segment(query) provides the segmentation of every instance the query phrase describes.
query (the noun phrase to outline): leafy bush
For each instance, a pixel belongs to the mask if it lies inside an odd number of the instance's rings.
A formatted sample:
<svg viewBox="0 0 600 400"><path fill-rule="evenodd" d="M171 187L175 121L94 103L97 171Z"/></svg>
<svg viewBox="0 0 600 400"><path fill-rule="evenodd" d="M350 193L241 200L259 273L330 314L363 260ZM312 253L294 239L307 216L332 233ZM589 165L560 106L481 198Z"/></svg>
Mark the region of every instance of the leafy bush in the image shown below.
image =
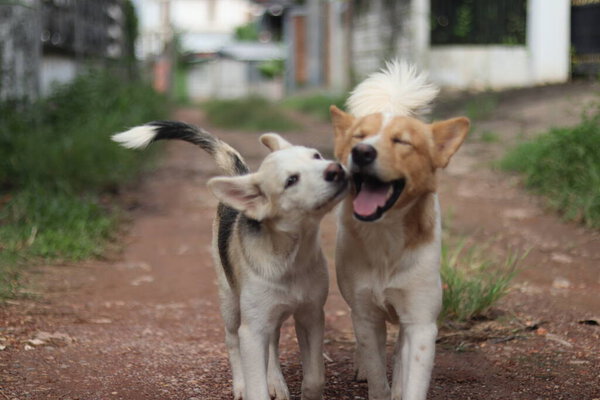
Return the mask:
<svg viewBox="0 0 600 400"><path fill-rule="evenodd" d="M76 260L99 254L116 225L116 209L100 199L106 192L112 192L135 176L151 157L122 149L110 140L111 134L141 123L163 117L166 113L165 100L149 87L138 82L125 82L103 73L91 73L80 77L70 84L58 88L50 97L25 108L19 108L9 104L2 105L0 124L0 297L14 291L18 265L36 258Z"/></svg>
<svg viewBox="0 0 600 400"><path fill-rule="evenodd" d="M549 205L559 211L568 219L582 222L591 227L600 228L600 106L593 114L584 116L580 124L572 128L553 129L528 142L522 143L510 151L500 164L503 169L524 174L525 186L546 197Z"/></svg>
<svg viewBox="0 0 600 400"><path fill-rule="evenodd" d="M206 112L208 120L214 125L223 128L236 129L259 132L272 131L287 131L299 128L299 124L292 120L280 106L261 97L252 96L246 98L227 100L209 100L202 105Z"/></svg>

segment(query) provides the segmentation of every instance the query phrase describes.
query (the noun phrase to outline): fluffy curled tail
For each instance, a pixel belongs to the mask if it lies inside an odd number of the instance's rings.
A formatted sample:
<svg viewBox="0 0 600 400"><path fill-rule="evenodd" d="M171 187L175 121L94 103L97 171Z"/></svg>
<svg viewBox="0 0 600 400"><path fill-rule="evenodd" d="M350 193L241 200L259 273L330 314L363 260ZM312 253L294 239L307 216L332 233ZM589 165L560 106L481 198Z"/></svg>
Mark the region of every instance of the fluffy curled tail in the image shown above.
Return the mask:
<svg viewBox="0 0 600 400"><path fill-rule="evenodd" d="M414 65L396 60L385 63L386 67L380 71L372 74L357 86L352 92L347 102L349 112L355 116L359 117L374 113L384 112L402 116L409 116L426 112L431 101L437 96L439 89L428 81L428 75L424 72L419 72Z"/></svg>
<svg viewBox="0 0 600 400"><path fill-rule="evenodd" d="M248 167L239 153L229 145L200 128L182 122L170 121L154 121L144 125L138 126L112 136L112 140L119 143L124 147L133 149L146 147L151 143L159 140L170 139L177 139L189 142L199 146L212 156L215 160L219 168L227 175L242 175L249 172Z"/></svg>

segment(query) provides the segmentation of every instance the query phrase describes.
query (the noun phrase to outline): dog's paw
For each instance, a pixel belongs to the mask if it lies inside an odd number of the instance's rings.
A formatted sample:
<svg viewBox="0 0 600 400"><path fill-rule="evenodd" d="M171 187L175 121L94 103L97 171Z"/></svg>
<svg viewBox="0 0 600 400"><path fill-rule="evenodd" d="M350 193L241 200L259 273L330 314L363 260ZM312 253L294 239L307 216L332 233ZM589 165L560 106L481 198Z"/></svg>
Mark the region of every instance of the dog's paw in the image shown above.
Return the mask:
<svg viewBox="0 0 600 400"><path fill-rule="evenodd" d="M284 380L283 376L280 375L276 377L270 377L268 384L269 393L272 399L279 400L289 400L290 396L288 388Z"/></svg>
<svg viewBox="0 0 600 400"><path fill-rule="evenodd" d="M243 383L238 383L234 382L233 387L234 400L243 400L244 395L245 387Z"/></svg>
<svg viewBox="0 0 600 400"><path fill-rule="evenodd" d="M356 365L354 371L354 380L357 382L366 382L367 380L366 372L364 371L365 370L358 365Z"/></svg>

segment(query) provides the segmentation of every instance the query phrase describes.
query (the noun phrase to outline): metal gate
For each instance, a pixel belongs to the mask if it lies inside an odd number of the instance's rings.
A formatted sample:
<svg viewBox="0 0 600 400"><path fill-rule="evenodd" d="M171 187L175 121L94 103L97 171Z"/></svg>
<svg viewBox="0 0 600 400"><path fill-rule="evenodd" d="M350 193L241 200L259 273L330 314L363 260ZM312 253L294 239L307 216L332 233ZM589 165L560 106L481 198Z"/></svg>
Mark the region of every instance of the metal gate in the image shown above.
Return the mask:
<svg viewBox="0 0 600 400"><path fill-rule="evenodd" d="M600 0L572 0L571 15L571 35L573 74L578 75L595 75L600 72Z"/></svg>

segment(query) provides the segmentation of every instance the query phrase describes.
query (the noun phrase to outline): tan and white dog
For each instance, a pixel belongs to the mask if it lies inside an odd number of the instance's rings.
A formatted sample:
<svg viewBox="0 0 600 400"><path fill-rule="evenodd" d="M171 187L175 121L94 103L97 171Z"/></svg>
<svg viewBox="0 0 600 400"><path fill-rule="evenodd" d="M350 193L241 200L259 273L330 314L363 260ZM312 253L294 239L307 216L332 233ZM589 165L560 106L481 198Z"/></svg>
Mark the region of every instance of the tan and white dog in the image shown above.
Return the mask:
<svg viewBox="0 0 600 400"><path fill-rule="evenodd" d="M436 187L436 170L446 166L465 138L470 126L468 118L456 118L430 124L421 121L413 116L429 104L438 93L438 89L427 83L426 75L417 73L414 67L394 61L380 72L373 74L355 88L348 101L349 114L332 105L331 112L335 133L335 156L348 168L354 183L350 194L340 207L336 255L337 280L342 294L352 310L352 318L357 344L355 363L357 380L368 380L369 400L422 400L426 398L434 359L437 330L436 320L441 307L442 291L439 271L441 252L441 219ZM395 348L391 390L386 375L386 321L400 324L400 332Z"/></svg>
<svg viewBox="0 0 600 400"><path fill-rule="evenodd" d="M348 183L347 174L339 163L324 160L316 150L300 146L293 146L276 134L262 135L261 140L272 152L265 158L257 172L251 174L238 152L222 141L200 129L180 122L158 121L115 135L113 139L128 148L140 148L160 139L181 139L198 145L212 155L223 172L231 176L214 178L208 182L209 188L220 202L213 227L213 256L218 278L222 314L225 324L226 341L232 371L234 398L248 400L289 399L289 392L280 368L278 347L281 324L290 316L294 316L303 369L302 400L321 400L324 383L323 341L324 327L323 307L328 293L328 272L319 241L319 225L322 217L338 203L347 192Z"/></svg>

